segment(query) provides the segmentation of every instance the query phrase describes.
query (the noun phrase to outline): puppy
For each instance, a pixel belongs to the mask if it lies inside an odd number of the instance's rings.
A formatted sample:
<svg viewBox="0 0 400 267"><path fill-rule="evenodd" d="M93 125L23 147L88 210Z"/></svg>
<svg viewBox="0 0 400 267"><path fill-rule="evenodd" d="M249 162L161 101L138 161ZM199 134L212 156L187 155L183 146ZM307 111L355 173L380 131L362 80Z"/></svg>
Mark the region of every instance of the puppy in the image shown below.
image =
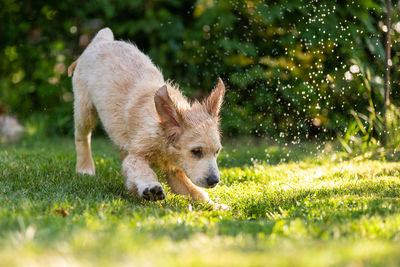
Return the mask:
<svg viewBox="0 0 400 267"><path fill-rule="evenodd" d="M221 78L209 97L202 102L189 103L174 84L165 81L161 72L148 57L131 44L123 41L114 41L113 33L109 28L101 29L82 54L68 69L69 76L73 75L75 141L77 157L76 170L79 173L95 175L95 168L90 148L91 133L99 117L109 137L120 150L122 162L122 173L125 179L127 189L136 193L141 197L148 200L161 200L165 198L165 193L152 167L158 168L166 175L168 183L174 193L188 196L203 202L211 202L208 195L202 188L214 188L220 179L216 158L221 150L218 116L225 92L225 87Z"/></svg>

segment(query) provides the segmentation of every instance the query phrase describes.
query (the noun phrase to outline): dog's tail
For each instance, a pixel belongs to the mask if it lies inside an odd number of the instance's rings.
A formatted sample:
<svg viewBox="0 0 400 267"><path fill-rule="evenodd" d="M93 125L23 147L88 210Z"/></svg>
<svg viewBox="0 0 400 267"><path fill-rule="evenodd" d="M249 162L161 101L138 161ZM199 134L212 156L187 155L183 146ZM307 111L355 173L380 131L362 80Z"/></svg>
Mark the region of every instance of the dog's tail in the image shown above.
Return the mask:
<svg viewBox="0 0 400 267"><path fill-rule="evenodd" d="M96 35L88 46L89 47L101 42L110 42L114 40L114 36L112 30L107 27L102 29L96 34ZM68 76L71 77L75 69L78 62L79 58L73 62L68 68Z"/></svg>

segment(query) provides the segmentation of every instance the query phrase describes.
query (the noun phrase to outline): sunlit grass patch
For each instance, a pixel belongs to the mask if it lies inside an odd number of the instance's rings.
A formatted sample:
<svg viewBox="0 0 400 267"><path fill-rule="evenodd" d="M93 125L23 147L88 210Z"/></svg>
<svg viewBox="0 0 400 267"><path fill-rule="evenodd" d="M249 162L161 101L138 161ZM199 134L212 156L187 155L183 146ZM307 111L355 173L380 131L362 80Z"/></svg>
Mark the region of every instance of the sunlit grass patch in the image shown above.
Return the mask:
<svg viewBox="0 0 400 267"><path fill-rule="evenodd" d="M400 259L400 163L372 160L340 160L340 156L320 155L316 146L294 147L284 161L267 162L266 151L272 155L287 155L290 146L283 149L255 148L246 145L242 151L250 151L241 155L240 146L225 145L225 153L232 157L239 155L234 161L226 162L221 158L221 184L209 192L212 200L231 206L231 211L215 211L208 205L193 202L183 197L168 193L165 202L146 202L125 191L117 151L105 140L94 140L93 145L97 175L93 177L74 174L75 157L72 139L53 139L49 141L27 142L11 146L3 146L0 151L0 258L5 265L43 265L56 264L79 265L112 265L116 264L184 266L223 265L241 266L288 265L341 265L346 264L399 265ZM249 160L246 155L252 155L253 159Z"/></svg>

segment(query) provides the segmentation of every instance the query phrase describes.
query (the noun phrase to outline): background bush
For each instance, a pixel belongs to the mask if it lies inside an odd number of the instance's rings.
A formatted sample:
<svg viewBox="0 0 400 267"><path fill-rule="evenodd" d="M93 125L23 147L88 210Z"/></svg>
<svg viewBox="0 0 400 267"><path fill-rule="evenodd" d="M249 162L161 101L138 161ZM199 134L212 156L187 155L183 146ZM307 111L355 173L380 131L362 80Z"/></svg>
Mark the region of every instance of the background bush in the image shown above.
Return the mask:
<svg viewBox="0 0 400 267"><path fill-rule="evenodd" d="M66 75L67 66L79 56L95 33L102 27L111 27L117 39L130 40L151 57L156 64L161 67L165 76L178 82L184 92L193 97L201 97L207 94L215 84L219 75L229 87L223 111L222 129L225 135L266 135L295 141L319 136L330 137L343 133L352 118L351 109L364 114L369 112L371 99L376 110L380 111L383 103L384 57L384 32L385 5L383 1L218 1L206 0L190 1L182 0L154 1L129 0L47 1L39 0L23 1L1 0L0 23L0 105L7 106L10 112L17 115L29 125L45 125L47 133L68 134L73 133L71 80ZM399 2L394 1L392 39L392 99L398 104L400 72L400 41ZM366 88L363 81L367 76L371 89Z"/></svg>

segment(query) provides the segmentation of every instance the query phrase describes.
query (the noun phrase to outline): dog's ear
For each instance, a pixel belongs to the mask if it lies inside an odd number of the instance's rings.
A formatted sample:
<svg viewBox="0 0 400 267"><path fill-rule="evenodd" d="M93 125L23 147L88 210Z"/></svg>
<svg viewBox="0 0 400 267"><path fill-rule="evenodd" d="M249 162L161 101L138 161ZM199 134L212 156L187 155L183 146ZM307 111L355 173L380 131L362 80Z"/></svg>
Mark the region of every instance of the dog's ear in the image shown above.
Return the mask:
<svg viewBox="0 0 400 267"><path fill-rule="evenodd" d="M222 104L225 93L225 86L221 78L220 79L219 77L217 86L214 89L208 98L204 101L203 105L204 105L209 114L217 118Z"/></svg>
<svg viewBox="0 0 400 267"><path fill-rule="evenodd" d="M174 103L171 99L168 93L167 86L165 85L158 89L154 97L155 107L160 120L161 125L170 141L176 141L179 137L182 132L182 127L181 127L183 119L182 115Z"/></svg>

